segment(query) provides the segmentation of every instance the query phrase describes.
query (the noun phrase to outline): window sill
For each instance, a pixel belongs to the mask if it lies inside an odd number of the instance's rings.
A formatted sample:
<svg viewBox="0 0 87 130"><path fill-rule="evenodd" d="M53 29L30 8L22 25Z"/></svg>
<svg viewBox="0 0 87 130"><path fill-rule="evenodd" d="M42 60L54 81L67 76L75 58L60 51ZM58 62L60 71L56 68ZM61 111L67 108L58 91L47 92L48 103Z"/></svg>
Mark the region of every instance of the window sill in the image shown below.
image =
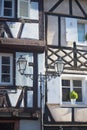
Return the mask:
<svg viewBox="0 0 87 130"><path fill-rule="evenodd" d="M60 107L69 108L74 108L72 107L79 108L87 108L87 104L81 103L77 103L73 104L69 103L70 104L66 103L68 104L60 104Z"/></svg>
<svg viewBox="0 0 87 130"><path fill-rule="evenodd" d="M81 46L87 46L87 41L83 42L77 42L76 45Z"/></svg>

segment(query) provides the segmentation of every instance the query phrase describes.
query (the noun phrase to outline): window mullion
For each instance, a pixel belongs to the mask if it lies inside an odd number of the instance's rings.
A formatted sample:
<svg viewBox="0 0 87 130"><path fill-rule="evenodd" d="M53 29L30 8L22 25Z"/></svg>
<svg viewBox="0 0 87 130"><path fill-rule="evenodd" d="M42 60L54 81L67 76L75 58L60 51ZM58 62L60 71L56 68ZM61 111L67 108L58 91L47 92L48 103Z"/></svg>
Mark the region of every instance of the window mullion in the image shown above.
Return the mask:
<svg viewBox="0 0 87 130"><path fill-rule="evenodd" d="M70 80L70 91L74 90L73 89L73 80Z"/></svg>

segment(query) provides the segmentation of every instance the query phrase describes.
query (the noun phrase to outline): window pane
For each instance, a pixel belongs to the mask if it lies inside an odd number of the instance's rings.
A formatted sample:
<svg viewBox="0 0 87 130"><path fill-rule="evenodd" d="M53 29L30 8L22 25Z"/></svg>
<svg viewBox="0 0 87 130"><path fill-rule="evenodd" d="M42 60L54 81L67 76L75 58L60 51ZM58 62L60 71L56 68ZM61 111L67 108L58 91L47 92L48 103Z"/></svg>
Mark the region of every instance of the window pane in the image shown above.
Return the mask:
<svg viewBox="0 0 87 130"><path fill-rule="evenodd" d="M2 63L1 76L1 82L10 82L10 57L6 56L8 57L5 56L2 56Z"/></svg>
<svg viewBox="0 0 87 130"><path fill-rule="evenodd" d="M69 92L70 94L70 88L62 88L62 100L65 101L70 101Z"/></svg>
<svg viewBox="0 0 87 130"><path fill-rule="evenodd" d="M62 86L70 86L70 80L62 80Z"/></svg>
<svg viewBox="0 0 87 130"><path fill-rule="evenodd" d="M2 73L10 73L10 66L2 66Z"/></svg>
<svg viewBox="0 0 87 130"><path fill-rule="evenodd" d="M10 9L4 9L4 16L12 16L12 10Z"/></svg>
<svg viewBox="0 0 87 130"><path fill-rule="evenodd" d="M25 2L25 1L20 0L20 6L19 11L20 9L20 14L19 15L24 17L28 17L29 11L28 13L29 8L28 1Z"/></svg>
<svg viewBox="0 0 87 130"><path fill-rule="evenodd" d="M80 80L73 80L73 86L76 87L82 87L82 81Z"/></svg>
<svg viewBox="0 0 87 130"><path fill-rule="evenodd" d="M85 39L85 24L79 23L78 24L78 41L83 42Z"/></svg>
<svg viewBox="0 0 87 130"><path fill-rule="evenodd" d="M10 64L10 57L2 56L2 64Z"/></svg>
<svg viewBox="0 0 87 130"><path fill-rule="evenodd" d="M10 82L10 75L2 75L2 79L1 77L2 81L0 82Z"/></svg>
<svg viewBox="0 0 87 130"><path fill-rule="evenodd" d="M74 88L74 90L78 93L78 97L77 102L81 102L82 100L82 88Z"/></svg>
<svg viewBox="0 0 87 130"><path fill-rule="evenodd" d="M5 0L4 3L4 16L12 16L12 0Z"/></svg>
<svg viewBox="0 0 87 130"><path fill-rule="evenodd" d="M12 8L12 1L4 1L4 8Z"/></svg>

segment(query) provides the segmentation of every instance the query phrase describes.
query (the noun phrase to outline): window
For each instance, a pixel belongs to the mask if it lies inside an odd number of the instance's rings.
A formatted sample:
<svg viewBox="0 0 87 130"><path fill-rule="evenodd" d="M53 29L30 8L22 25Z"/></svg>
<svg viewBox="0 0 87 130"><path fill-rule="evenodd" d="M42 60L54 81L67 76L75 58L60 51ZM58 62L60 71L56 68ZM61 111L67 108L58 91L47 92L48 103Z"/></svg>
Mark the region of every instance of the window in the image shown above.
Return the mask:
<svg viewBox="0 0 87 130"><path fill-rule="evenodd" d="M0 64L1 62L0 69L0 84L12 84L12 55L10 54L0 54Z"/></svg>
<svg viewBox="0 0 87 130"><path fill-rule="evenodd" d="M0 16L1 16L4 17L2 16L9 17L13 17L14 9L14 0L0 0Z"/></svg>
<svg viewBox="0 0 87 130"><path fill-rule="evenodd" d="M18 17L21 18L29 18L30 12L30 0L18 0Z"/></svg>
<svg viewBox="0 0 87 130"><path fill-rule="evenodd" d="M78 93L79 97L78 96L77 102L82 102L82 80L78 80L72 79L73 80L66 79L62 79L62 101L65 102L69 102L70 100L70 96L69 98L70 91L74 90Z"/></svg>
<svg viewBox="0 0 87 130"><path fill-rule="evenodd" d="M85 38L85 24L83 23L79 23L77 24L78 28L77 26L78 30L78 41L80 42L84 42Z"/></svg>

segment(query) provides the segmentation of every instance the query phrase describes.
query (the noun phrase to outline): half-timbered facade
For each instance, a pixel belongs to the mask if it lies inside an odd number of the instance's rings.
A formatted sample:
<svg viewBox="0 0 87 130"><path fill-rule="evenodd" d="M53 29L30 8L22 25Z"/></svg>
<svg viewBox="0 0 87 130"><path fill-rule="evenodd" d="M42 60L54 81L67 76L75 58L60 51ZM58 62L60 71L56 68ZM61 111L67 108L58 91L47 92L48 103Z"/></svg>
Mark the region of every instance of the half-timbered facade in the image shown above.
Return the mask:
<svg viewBox="0 0 87 130"><path fill-rule="evenodd" d="M85 0L44 0L45 20L45 28L46 48L46 55L45 59L46 67L46 73L49 73L54 74L54 64L57 59L57 58L61 57L64 63L64 69L62 74L58 77L53 78L49 81L46 84L46 92L45 102L46 100L44 119L44 129L47 130L59 130L57 129L66 130L83 130L87 129L87 114L86 116L87 110L87 44L86 40L87 30L87 9L86 4L87 6L87 1ZM71 103L69 95L72 90L75 90L78 94L79 95L77 100L75 104L73 106Z"/></svg>
<svg viewBox="0 0 87 130"><path fill-rule="evenodd" d="M40 62L38 62L44 51L45 47L44 41L43 16L43 0L0 0L0 129L7 130L22 130L26 129L26 130L30 129L35 130L33 129L39 130L40 128L40 123L39 119L40 111L40 94L38 94L39 89L38 80L38 71L40 71L38 68ZM31 74L32 74L32 79L24 75L21 75L18 69L18 67L17 62L20 56L21 56L27 60L26 72L24 73Z"/></svg>

